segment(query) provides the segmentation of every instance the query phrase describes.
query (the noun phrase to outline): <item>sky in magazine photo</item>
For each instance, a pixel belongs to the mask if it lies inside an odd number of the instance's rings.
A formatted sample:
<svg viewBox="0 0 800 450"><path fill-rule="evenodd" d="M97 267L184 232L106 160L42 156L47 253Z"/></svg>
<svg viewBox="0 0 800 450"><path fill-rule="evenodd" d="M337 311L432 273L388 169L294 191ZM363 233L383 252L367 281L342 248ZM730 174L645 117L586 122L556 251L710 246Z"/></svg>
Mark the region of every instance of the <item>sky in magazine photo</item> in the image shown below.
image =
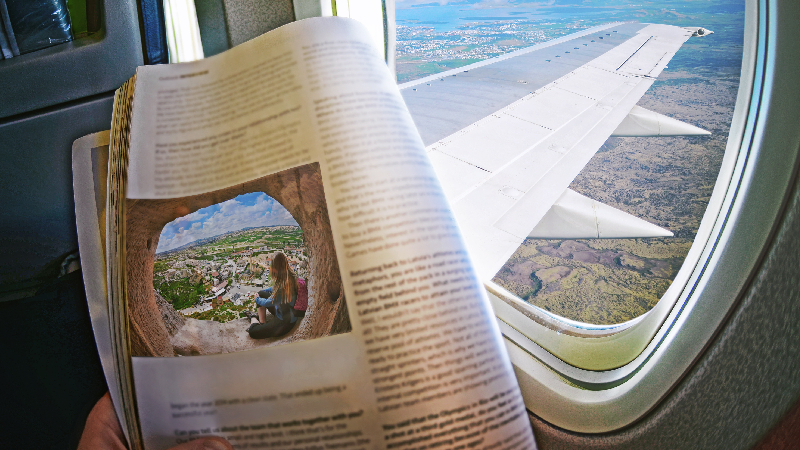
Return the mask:
<svg viewBox="0 0 800 450"><path fill-rule="evenodd" d="M268 227L284 225L297 227L297 223L288 211L279 203L262 192L255 192L241 195L222 203L203 208L186 216L176 219L165 226L160 236L157 254L177 249L185 245L191 244L198 240L218 236L248 228Z"/></svg>
<svg viewBox="0 0 800 450"><path fill-rule="evenodd" d="M128 221L129 309L134 322L147 323L144 316L157 317L161 326L133 326L132 346L136 356L201 355L232 352L327 336L350 331L350 322L345 308L340 274L332 237L319 165L315 163L287 170L232 187L195 196L168 200L138 200L128 207ZM275 285L270 268L284 258L292 272L306 284L308 301L306 312L294 311L295 321L275 336L253 338L248 332L252 317L257 317L259 292ZM147 311L148 294L152 295L158 311ZM264 319L266 323L279 319L267 309ZM129 242L146 242L142 247ZM148 278L148 266L153 268Z"/></svg>
<svg viewBox="0 0 800 450"><path fill-rule="evenodd" d="M738 88L743 46L744 0L713 2L701 0L648 1L630 2L622 0L552 0L545 2L482 0L447 1L396 0L397 45L397 79L401 83L473 63L603 24L628 21L700 27L715 31L712 36L688 39L637 105L710 131L712 136L688 137L610 137L568 188L672 231L675 237L638 239L593 239L555 240L527 239L492 280L529 303L570 319L597 324L621 323L646 313L656 304L672 282L689 251L712 192L724 154Z"/></svg>

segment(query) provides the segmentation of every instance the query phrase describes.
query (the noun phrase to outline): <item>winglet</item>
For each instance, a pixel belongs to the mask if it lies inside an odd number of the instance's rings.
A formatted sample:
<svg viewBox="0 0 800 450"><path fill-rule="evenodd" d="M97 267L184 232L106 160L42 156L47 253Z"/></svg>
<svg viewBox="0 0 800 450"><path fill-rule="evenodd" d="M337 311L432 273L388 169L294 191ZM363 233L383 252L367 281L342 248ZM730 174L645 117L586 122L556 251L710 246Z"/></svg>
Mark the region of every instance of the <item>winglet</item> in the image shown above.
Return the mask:
<svg viewBox="0 0 800 450"><path fill-rule="evenodd" d="M542 239L572 239L615 238L671 237L674 233L620 210L591 199L571 190L567 189L548 211L530 233L528 237Z"/></svg>
<svg viewBox="0 0 800 450"><path fill-rule="evenodd" d="M687 30L691 31L693 37L702 37L707 36L714 33L713 31L706 29L702 27L683 27Z"/></svg>
<svg viewBox="0 0 800 450"><path fill-rule="evenodd" d="M628 136L643 137L660 136L689 136L710 135L710 132L670 117L654 112L638 106L634 106L629 113L611 135L617 137Z"/></svg>

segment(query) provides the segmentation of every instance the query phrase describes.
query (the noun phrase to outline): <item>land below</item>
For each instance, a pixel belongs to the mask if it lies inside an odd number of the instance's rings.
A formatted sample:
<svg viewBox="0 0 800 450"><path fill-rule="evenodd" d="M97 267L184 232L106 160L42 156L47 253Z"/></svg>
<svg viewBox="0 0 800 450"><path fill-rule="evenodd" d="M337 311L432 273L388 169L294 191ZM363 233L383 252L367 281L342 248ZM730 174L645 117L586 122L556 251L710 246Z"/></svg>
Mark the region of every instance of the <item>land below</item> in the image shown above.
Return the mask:
<svg viewBox="0 0 800 450"><path fill-rule="evenodd" d="M307 277L307 253L303 240L302 230L296 226L269 226L243 229L196 241L174 250L157 254L154 266L153 287L160 296L186 317L224 322L246 316L243 311L255 309L254 299L258 290L270 284L269 267L275 253L280 252L286 255L290 265L300 277Z"/></svg>

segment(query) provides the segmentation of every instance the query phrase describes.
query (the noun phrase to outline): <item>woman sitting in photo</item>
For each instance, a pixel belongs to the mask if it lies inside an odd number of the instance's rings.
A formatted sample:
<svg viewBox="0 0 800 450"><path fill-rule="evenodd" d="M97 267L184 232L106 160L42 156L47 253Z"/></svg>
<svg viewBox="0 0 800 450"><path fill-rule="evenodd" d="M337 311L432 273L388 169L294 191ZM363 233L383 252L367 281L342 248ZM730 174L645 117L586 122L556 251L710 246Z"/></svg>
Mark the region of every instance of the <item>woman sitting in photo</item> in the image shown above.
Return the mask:
<svg viewBox="0 0 800 450"><path fill-rule="evenodd" d="M278 253L271 262L269 271L270 277L273 281L273 285L267 289L259 291L256 301L258 308L258 320L253 316L248 332L251 338L260 339L283 336L290 331L298 319L293 313L298 291L298 279L294 272L289 265L287 257L282 253ZM267 310L272 316L267 316Z"/></svg>

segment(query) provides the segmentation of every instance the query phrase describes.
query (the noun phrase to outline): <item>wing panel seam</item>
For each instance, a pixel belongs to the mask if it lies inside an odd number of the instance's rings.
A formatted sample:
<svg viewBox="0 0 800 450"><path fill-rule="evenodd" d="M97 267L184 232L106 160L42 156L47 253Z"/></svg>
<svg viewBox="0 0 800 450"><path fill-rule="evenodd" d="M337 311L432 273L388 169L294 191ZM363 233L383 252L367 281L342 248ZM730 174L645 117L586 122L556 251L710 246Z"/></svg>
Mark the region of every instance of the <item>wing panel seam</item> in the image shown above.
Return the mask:
<svg viewBox="0 0 800 450"><path fill-rule="evenodd" d="M617 72L622 67L634 56L653 38L652 34L648 39L621 64L616 70Z"/></svg>

